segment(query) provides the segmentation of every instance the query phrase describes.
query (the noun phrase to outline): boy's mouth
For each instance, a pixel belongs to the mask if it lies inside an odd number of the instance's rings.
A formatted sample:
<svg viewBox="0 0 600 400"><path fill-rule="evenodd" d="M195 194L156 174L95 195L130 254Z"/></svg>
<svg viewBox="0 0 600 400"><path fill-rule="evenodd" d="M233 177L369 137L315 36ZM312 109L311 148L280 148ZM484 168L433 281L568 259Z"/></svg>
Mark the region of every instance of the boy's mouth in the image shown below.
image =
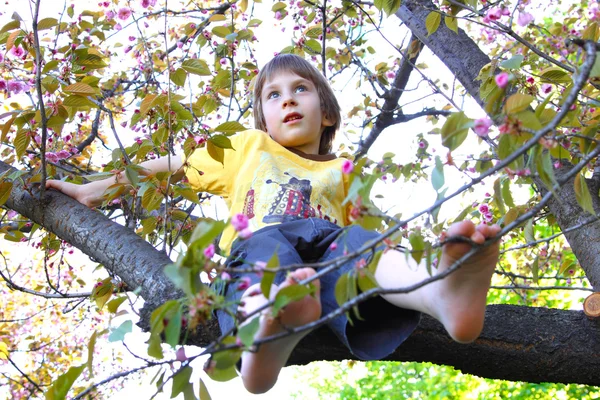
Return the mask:
<svg viewBox="0 0 600 400"><path fill-rule="evenodd" d="M283 121L285 123L293 121L302 119L303 117L301 114L297 113L291 113L286 115Z"/></svg>

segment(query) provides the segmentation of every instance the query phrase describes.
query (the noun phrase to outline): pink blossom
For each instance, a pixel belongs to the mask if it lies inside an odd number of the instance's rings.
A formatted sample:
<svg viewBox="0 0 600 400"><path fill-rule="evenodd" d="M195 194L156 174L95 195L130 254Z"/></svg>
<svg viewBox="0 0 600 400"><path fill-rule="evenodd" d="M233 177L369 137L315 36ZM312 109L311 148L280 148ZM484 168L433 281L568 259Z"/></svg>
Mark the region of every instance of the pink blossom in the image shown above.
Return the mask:
<svg viewBox="0 0 600 400"><path fill-rule="evenodd" d="M120 23L117 23L114 27L114 29L118 31L122 29L122 27Z"/></svg>
<svg viewBox="0 0 600 400"><path fill-rule="evenodd" d="M529 13L525 12L520 12L518 16L517 21L518 25L519 25L523 27L529 25L534 19L533 15Z"/></svg>
<svg viewBox="0 0 600 400"><path fill-rule="evenodd" d="M57 163L59 160L58 156L55 153L51 152L47 152L46 155L46 160L52 163Z"/></svg>
<svg viewBox="0 0 600 400"><path fill-rule="evenodd" d="M206 137L202 135L200 136L198 136L194 137L194 141L195 141L197 145L201 145L205 143L206 141Z"/></svg>
<svg viewBox="0 0 600 400"><path fill-rule="evenodd" d="M239 213L236 213L232 218L231 223L236 231L239 232L247 228L249 222L247 216L243 214Z"/></svg>
<svg viewBox="0 0 600 400"><path fill-rule="evenodd" d="M336 250L338 246L337 247L337 243L333 242L332 242L329 247L329 250L334 251Z"/></svg>
<svg viewBox="0 0 600 400"><path fill-rule="evenodd" d="M150 1L148 0L142 0L141 2L141 6L144 8L148 8L150 4Z"/></svg>
<svg viewBox="0 0 600 400"><path fill-rule="evenodd" d="M541 89L544 94L547 94L551 92L553 87L552 88L552 84L547 83L543 83L545 84L542 84Z"/></svg>
<svg viewBox="0 0 600 400"><path fill-rule="evenodd" d="M492 7L487 11L486 18L492 21L494 21L499 20L502 16L503 15L502 10L500 7Z"/></svg>
<svg viewBox="0 0 600 400"><path fill-rule="evenodd" d="M485 222L491 222L493 219L493 214L490 212L486 213L483 214L485 220L487 221Z"/></svg>
<svg viewBox="0 0 600 400"><path fill-rule="evenodd" d="M245 228L240 231L239 230L238 236L242 239L247 239L251 237L253 233L251 229L248 227L246 228Z"/></svg>
<svg viewBox="0 0 600 400"><path fill-rule="evenodd" d="M485 214L489 213L489 206L486 204L481 204L479 207L479 211L481 214Z"/></svg>
<svg viewBox="0 0 600 400"><path fill-rule="evenodd" d="M6 216L9 219L11 219L17 216L18 214L17 212L13 210L9 210Z"/></svg>
<svg viewBox="0 0 600 400"><path fill-rule="evenodd" d="M66 159L70 157L71 157L71 152L70 152L66 150L61 150L57 153L56 154L59 160Z"/></svg>
<svg viewBox="0 0 600 400"><path fill-rule="evenodd" d="M278 12L275 12L275 18L276 20L280 20L282 17L282 15L280 11L276 11Z"/></svg>
<svg viewBox="0 0 600 400"><path fill-rule="evenodd" d="M227 281L231 279L231 278L230 274L224 271L224 273L223 271L220 278L223 280Z"/></svg>
<svg viewBox="0 0 600 400"><path fill-rule="evenodd" d="M227 58L221 58L219 62L220 62L221 65L226 65L227 63Z"/></svg>
<svg viewBox="0 0 600 400"><path fill-rule="evenodd" d="M18 46L13 46L11 49L11 54L19 58L23 57L25 55L25 51L20 45Z"/></svg>
<svg viewBox="0 0 600 400"><path fill-rule="evenodd" d="M386 73L386 77L389 79L391 79L395 78L395 72L393 71L389 71Z"/></svg>
<svg viewBox="0 0 600 400"><path fill-rule="evenodd" d="M182 345L176 352L176 360L180 362L186 361L187 360L187 356L186 356L184 347Z"/></svg>
<svg viewBox="0 0 600 400"><path fill-rule="evenodd" d="M184 43L182 41L178 41L176 44L177 48L181 49L183 47Z"/></svg>
<svg viewBox="0 0 600 400"><path fill-rule="evenodd" d="M1 52L0 54L0 62L1 64L4 60L4 56Z"/></svg>
<svg viewBox="0 0 600 400"><path fill-rule="evenodd" d="M123 20L124 21L128 19L131 15L131 10L128 8L124 7L120 9L119 9L117 14L119 19Z"/></svg>
<svg viewBox="0 0 600 400"><path fill-rule="evenodd" d="M0 80L0 91L3 91L7 89L7 82L4 80Z"/></svg>
<svg viewBox="0 0 600 400"><path fill-rule="evenodd" d="M257 271L261 271L261 272L265 270L267 266L267 263L263 261L256 261L254 264L255 270Z"/></svg>
<svg viewBox="0 0 600 400"><path fill-rule="evenodd" d="M107 20L111 20L114 19L115 15L114 11L110 10L106 10L108 11L105 11L105 16Z"/></svg>
<svg viewBox="0 0 600 400"><path fill-rule="evenodd" d="M19 93L28 91L30 89L29 85L26 84L20 81L12 80L8 82L7 87L8 91L13 93L14 94L19 94Z"/></svg>
<svg viewBox="0 0 600 400"><path fill-rule="evenodd" d="M246 276L241 278L240 278L237 290L240 291L245 290L249 287L251 282L250 277Z"/></svg>
<svg viewBox="0 0 600 400"><path fill-rule="evenodd" d="M508 85L509 79L509 74L506 72L502 72L495 76L495 81L498 87L500 88L504 88Z"/></svg>
<svg viewBox="0 0 600 400"><path fill-rule="evenodd" d="M535 80L533 77L529 76L530 77L527 77L526 81L528 82L526 83L532 84L536 81Z"/></svg>
<svg viewBox="0 0 600 400"><path fill-rule="evenodd" d="M343 174L351 174L354 168L353 162L347 159L345 161L344 159L342 166L342 170Z"/></svg>
<svg viewBox="0 0 600 400"><path fill-rule="evenodd" d="M215 245L212 243L211 242L204 250L204 255L207 259L211 259L215 254Z"/></svg>
<svg viewBox="0 0 600 400"><path fill-rule="evenodd" d="M493 123L491 119L484 117L485 118L477 119L475 122L474 128L473 128L475 132L478 136L483 137L487 136L489 129Z"/></svg>

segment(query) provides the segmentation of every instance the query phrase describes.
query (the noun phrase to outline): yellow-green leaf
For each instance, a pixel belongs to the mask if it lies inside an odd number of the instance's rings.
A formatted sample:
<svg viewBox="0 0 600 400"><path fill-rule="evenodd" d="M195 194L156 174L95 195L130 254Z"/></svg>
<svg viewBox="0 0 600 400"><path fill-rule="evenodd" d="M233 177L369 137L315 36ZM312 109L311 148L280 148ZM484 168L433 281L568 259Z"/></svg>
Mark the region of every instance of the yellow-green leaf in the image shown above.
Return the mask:
<svg viewBox="0 0 600 400"><path fill-rule="evenodd" d="M3 26L1 30L0 28L0 34L6 32L16 29L20 28L20 20L13 20Z"/></svg>
<svg viewBox="0 0 600 400"><path fill-rule="evenodd" d="M75 107L95 107L95 104L90 101L87 97L83 97L79 95L71 95L64 99L63 104L64 106Z"/></svg>
<svg viewBox="0 0 600 400"><path fill-rule="evenodd" d="M187 75L186 71L182 68L178 68L175 72L170 73L170 78L173 83L178 86L184 86L186 81Z"/></svg>
<svg viewBox="0 0 600 400"><path fill-rule="evenodd" d="M30 142L30 138L29 133L23 130L19 130L16 135L15 139L14 140L15 152L16 150L17 157L19 160L23 156Z"/></svg>
<svg viewBox="0 0 600 400"><path fill-rule="evenodd" d="M66 86L63 90L63 91L74 94L86 96L87 95L94 95L97 91L89 85L84 83L79 82Z"/></svg>
<svg viewBox="0 0 600 400"><path fill-rule="evenodd" d="M458 34L458 21L456 17L446 16L445 15L444 20L446 25L449 29Z"/></svg>
<svg viewBox="0 0 600 400"><path fill-rule="evenodd" d="M461 145L467 136L468 130L472 121L472 120L465 116L464 112L459 112L453 114L446 119L446 121L441 129L442 143L447 148L452 151Z"/></svg>
<svg viewBox="0 0 600 400"><path fill-rule="evenodd" d="M64 374L59 377L54 381L52 385L45 394L45 400L64 400L70 389L75 381L80 375L85 368L85 364L75 367L70 367L68 371Z"/></svg>
<svg viewBox="0 0 600 400"><path fill-rule="evenodd" d="M574 188L577 201L582 208L593 215L596 215L593 206L592 198L590 194L589 189L585 177L584 178L581 173L576 175L574 182Z"/></svg>
<svg viewBox="0 0 600 400"><path fill-rule="evenodd" d="M188 59L182 62L181 68L188 72L193 74L202 76L206 76L212 74L205 60L199 59Z"/></svg>
<svg viewBox="0 0 600 400"><path fill-rule="evenodd" d="M571 77L568 72L567 72L561 68L557 67L549 67L540 72L540 77L542 82L547 83L571 83Z"/></svg>
<svg viewBox="0 0 600 400"><path fill-rule="evenodd" d="M425 23L427 31L429 36L437 31L441 22L441 14L437 12L433 11L431 12L430 12L426 18Z"/></svg>
<svg viewBox="0 0 600 400"><path fill-rule="evenodd" d="M58 25L58 20L54 18L45 18L39 21L38 20L38 25L37 29L40 31L42 30L49 29L57 25Z"/></svg>
<svg viewBox="0 0 600 400"><path fill-rule="evenodd" d="M9 181L4 181L0 182L0 205L3 205L8 199L11 193L12 188L13 186L13 182Z"/></svg>
<svg viewBox="0 0 600 400"><path fill-rule="evenodd" d="M519 93L515 93L508 98L506 102L505 108L507 114L512 114L520 112L526 110L530 103L533 101L534 97L530 95Z"/></svg>

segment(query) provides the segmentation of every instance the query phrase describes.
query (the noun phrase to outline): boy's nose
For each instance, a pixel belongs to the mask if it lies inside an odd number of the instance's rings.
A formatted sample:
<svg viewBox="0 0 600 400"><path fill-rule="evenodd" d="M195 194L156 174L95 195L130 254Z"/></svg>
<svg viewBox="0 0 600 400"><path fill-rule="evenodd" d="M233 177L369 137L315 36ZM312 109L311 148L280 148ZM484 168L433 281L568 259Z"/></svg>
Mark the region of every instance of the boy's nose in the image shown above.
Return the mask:
<svg viewBox="0 0 600 400"><path fill-rule="evenodd" d="M298 105L297 104L294 98L290 96L286 97L288 98L285 98L282 104L282 105L284 108L289 106L296 105Z"/></svg>

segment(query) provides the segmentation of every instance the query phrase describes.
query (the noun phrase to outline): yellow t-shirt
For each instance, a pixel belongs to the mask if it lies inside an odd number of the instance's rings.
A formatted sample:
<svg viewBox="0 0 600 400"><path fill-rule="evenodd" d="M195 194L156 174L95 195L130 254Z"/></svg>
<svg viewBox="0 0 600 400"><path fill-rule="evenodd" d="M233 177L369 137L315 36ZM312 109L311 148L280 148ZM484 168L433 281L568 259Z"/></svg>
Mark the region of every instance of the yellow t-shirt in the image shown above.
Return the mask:
<svg viewBox="0 0 600 400"><path fill-rule="evenodd" d="M223 164L215 160L209 155L206 147L198 149L187 159L183 158L185 174L195 191L212 193L223 198L228 206L230 217L240 212L248 217L250 230L255 231L268 225L312 217L326 219L340 226L348 225L347 207L341 207L348 191L349 182L347 176L341 172L343 160L331 155L310 155L287 149L276 142L265 133L259 130L248 130L230 137L233 149L225 149ZM228 254L237 235L231 224L224 230L220 243L221 249Z"/></svg>

